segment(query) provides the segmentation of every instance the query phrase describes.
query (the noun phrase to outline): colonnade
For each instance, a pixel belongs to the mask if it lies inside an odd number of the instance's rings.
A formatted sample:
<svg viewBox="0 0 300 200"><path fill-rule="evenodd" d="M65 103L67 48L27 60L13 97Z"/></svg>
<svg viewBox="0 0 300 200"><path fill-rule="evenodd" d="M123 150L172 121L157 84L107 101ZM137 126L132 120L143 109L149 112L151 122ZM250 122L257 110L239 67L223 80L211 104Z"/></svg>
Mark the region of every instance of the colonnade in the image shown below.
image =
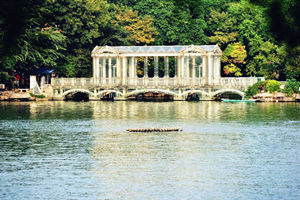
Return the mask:
<svg viewBox="0 0 300 200"><path fill-rule="evenodd" d="M133 85L139 79L137 71L138 69L138 59L143 61L143 71L143 75L142 79L151 79L155 80L160 79L172 79L181 80L176 83L187 83L192 79L194 84L196 79L202 79L201 84L213 85L218 84L221 77L220 55L214 55L210 53L201 56L199 53L192 53L190 54L171 56L162 55L160 56L156 55L150 56L145 55L141 56L127 56L108 54L97 56L93 56L93 72L94 84L101 86L102 85ZM164 76L159 78L159 58L162 57L164 61ZM153 57L153 77L149 77L149 64ZM170 58L174 57L174 65L170 65ZM170 78L170 69L173 68L174 72Z"/></svg>

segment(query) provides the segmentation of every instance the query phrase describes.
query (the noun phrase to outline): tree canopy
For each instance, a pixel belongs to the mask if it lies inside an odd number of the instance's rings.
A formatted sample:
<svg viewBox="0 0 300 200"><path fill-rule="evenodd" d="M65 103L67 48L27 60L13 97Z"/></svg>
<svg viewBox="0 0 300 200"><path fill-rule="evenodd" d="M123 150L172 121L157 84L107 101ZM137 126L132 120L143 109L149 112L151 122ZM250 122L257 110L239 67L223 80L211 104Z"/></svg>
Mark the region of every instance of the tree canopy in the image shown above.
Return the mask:
<svg viewBox="0 0 300 200"><path fill-rule="evenodd" d="M11 72L22 73L28 73L40 67L47 67L54 68L59 76L76 77L89 77L92 73L92 63L90 55L91 50L97 45L176 45L199 44L218 44L223 51L222 62L222 76L264 76L268 78L282 80L289 78L300 79L300 68L299 15L297 11L299 7L299 1L293 0L286 0L282 1L274 0L265 1L255 0L139 0L30 0L23 1L13 0L5 0L0 2L1 8L0 19L0 77L10 78Z"/></svg>

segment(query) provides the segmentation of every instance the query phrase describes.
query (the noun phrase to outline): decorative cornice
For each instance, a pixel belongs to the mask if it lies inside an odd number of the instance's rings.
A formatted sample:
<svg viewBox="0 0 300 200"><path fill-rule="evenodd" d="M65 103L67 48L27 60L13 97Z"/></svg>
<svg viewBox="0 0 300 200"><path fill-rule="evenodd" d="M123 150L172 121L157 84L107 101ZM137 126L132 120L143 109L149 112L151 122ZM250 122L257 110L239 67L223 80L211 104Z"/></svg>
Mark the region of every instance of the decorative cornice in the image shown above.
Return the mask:
<svg viewBox="0 0 300 200"><path fill-rule="evenodd" d="M100 54L102 53L106 53L119 54L119 52L113 48L109 46L106 46L108 45L102 47L96 46L92 52L92 55Z"/></svg>
<svg viewBox="0 0 300 200"><path fill-rule="evenodd" d="M222 52L219 46L217 45L215 45L212 51L215 55L217 55L222 56Z"/></svg>
<svg viewBox="0 0 300 200"><path fill-rule="evenodd" d="M207 52L200 48L193 45L192 45L188 46L188 47L184 49L179 52L180 54L191 53L199 53L203 55L205 55Z"/></svg>

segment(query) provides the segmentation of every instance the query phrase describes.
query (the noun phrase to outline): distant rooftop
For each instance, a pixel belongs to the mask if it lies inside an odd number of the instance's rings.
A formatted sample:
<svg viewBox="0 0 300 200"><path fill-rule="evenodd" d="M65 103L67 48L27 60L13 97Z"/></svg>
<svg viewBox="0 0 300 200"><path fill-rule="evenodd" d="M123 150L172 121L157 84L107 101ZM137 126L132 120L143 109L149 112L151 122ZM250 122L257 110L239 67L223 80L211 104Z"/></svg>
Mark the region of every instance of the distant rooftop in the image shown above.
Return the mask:
<svg viewBox="0 0 300 200"><path fill-rule="evenodd" d="M46 67L40 67L40 68L32 72L32 74L50 74L55 70L53 69L49 69Z"/></svg>

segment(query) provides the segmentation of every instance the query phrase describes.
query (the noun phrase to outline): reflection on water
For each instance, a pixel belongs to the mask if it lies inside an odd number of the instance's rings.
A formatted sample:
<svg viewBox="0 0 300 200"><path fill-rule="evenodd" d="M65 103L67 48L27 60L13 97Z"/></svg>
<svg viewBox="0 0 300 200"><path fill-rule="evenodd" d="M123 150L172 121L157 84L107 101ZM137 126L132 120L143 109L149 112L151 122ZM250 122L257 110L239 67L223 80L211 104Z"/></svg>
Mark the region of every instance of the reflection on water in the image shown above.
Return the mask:
<svg viewBox="0 0 300 200"><path fill-rule="evenodd" d="M278 104L274 103L248 104L240 103L200 102L168 102L162 103L140 102L87 102L83 103L67 102L35 102L9 103L1 102L0 107L0 199L299 199L300 189L299 185L300 171L299 151L300 105L295 103ZM158 133L126 133L125 128L148 127L183 127L184 132Z"/></svg>

